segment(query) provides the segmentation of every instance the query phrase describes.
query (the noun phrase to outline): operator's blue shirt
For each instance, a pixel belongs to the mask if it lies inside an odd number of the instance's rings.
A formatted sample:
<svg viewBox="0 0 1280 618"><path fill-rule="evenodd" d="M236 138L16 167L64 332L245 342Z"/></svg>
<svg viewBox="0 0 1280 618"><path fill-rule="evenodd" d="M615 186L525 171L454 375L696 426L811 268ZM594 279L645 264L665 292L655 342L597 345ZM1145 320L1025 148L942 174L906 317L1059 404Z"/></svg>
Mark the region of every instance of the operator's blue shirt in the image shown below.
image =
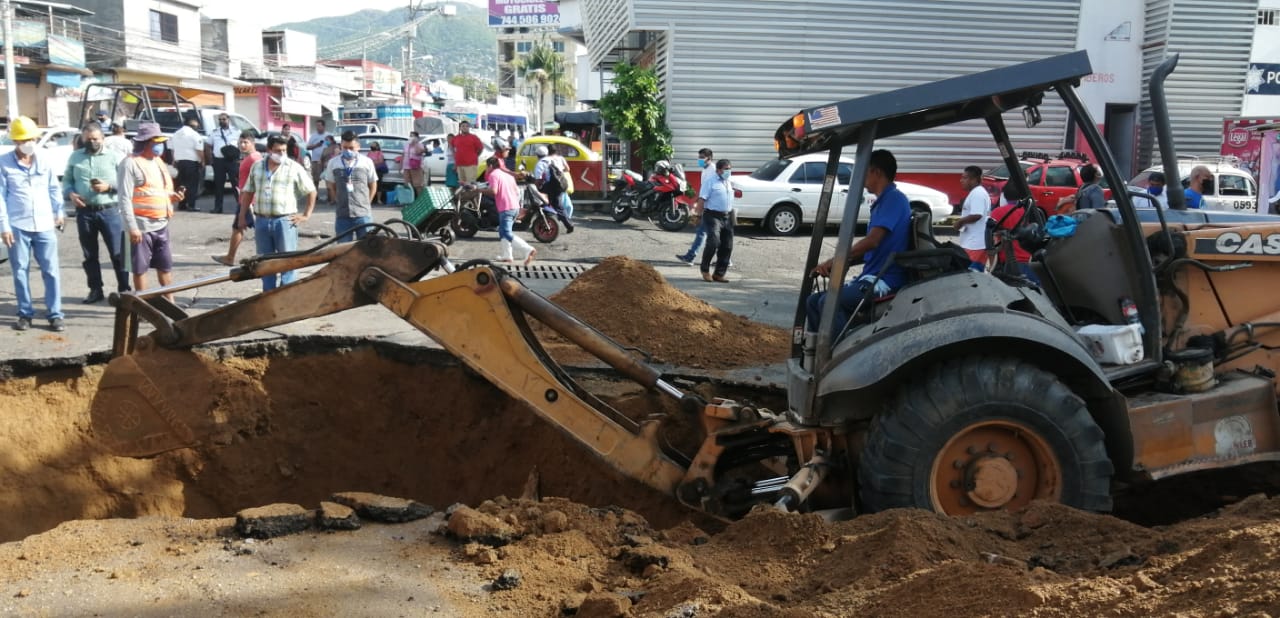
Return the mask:
<svg viewBox="0 0 1280 618"><path fill-rule="evenodd" d="M862 272L864 276L874 276L878 274L893 254L906 251L909 249L911 211L908 198L897 188L895 183L890 183L871 205L871 214L868 229L879 227L885 229L887 233L876 248L869 251L864 255L864 268ZM893 290L897 290L906 283L905 272L900 265L893 264L880 277Z"/></svg>
<svg viewBox="0 0 1280 618"><path fill-rule="evenodd" d="M1186 188L1184 192L1187 208L1191 208L1198 209L1202 208L1203 202L1203 195L1191 188Z"/></svg>

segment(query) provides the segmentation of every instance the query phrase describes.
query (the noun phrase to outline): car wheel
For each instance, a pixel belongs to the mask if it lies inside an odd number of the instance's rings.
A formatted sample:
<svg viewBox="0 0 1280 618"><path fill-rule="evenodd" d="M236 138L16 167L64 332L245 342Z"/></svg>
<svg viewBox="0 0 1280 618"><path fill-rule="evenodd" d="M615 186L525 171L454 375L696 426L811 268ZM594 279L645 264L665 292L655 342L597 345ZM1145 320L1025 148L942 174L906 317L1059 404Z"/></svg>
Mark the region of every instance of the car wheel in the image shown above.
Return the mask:
<svg viewBox="0 0 1280 618"><path fill-rule="evenodd" d="M899 389L894 404L874 420L858 468L858 485L863 509L873 512L902 507L923 508L952 516L991 510L1015 510L1039 498L1094 512L1111 510L1110 485L1113 467L1104 448L1104 434L1088 413L1085 403L1055 376L1027 362L1011 358L969 356L938 364Z"/></svg>
<svg viewBox="0 0 1280 618"><path fill-rule="evenodd" d="M800 209L792 204L783 204L775 207L764 219L765 228L770 234L784 236L794 235L798 230L802 221Z"/></svg>

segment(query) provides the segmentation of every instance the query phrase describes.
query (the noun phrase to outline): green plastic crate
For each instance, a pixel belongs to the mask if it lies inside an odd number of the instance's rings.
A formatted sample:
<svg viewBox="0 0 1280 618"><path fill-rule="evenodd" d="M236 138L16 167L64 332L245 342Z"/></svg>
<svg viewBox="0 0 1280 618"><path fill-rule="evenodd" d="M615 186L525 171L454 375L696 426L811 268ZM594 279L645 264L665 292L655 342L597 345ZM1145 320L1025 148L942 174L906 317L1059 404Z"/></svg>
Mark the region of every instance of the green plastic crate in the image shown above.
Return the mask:
<svg viewBox="0 0 1280 618"><path fill-rule="evenodd" d="M424 189L412 204L402 207L400 218L415 226L421 226L432 213L438 209L448 205L452 196L450 188L437 186L431 186Z"/></svg>

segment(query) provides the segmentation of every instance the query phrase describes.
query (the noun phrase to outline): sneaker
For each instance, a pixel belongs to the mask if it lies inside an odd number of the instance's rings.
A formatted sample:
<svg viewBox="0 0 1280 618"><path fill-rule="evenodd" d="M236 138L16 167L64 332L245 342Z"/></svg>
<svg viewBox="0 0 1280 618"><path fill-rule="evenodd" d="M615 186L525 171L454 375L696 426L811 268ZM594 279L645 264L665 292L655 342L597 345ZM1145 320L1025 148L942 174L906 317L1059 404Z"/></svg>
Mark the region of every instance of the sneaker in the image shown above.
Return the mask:
<svg viewBox="0 0 1280 618"><path fill-rule="evenodd" d="M687 264L687 265L692 266L694 262L693 257L685 255L677 254L676 259Z"/></svg>
<svg viewBox="0 0 1280 618"><path fill-rule="evenodd" d="M51 318L49 321L49 327L51 331L58 332L63 332L65 329L64 320L61 318Z"/></svg>
<svg viewBox="0 0 1280 618"><path fill-rule="evenodd" d="M15 323L12 328L18 331L23 331L27 330L31 327L32 323L31 318L19 317Z"/></svg>
<svg viewBox="0 0 1280 618"><path fill-rule="evenodd" d="M575 231L575 226L571 223L566 221L565 224L566 232L567 234L571 234Z"/></svg>

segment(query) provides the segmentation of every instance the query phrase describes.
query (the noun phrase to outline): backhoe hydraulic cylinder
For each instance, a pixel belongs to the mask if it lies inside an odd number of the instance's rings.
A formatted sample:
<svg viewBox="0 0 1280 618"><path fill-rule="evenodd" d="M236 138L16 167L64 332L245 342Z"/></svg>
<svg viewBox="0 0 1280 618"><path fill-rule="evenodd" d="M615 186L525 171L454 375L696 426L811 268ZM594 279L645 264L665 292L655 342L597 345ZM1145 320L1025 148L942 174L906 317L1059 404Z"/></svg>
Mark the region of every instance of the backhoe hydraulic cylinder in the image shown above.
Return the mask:
<svg viewBox="0 0 1280 618"><path fill-rule="evenodd" d="M509 277L499 277L500 285L504 296L526 313L629 378L649 389L659 385L661 374L656 369L636 359L623 347L541 296L529 290L519 282ZM662 391L678 398L682 395L678 390L663 383Z"/></svg>

